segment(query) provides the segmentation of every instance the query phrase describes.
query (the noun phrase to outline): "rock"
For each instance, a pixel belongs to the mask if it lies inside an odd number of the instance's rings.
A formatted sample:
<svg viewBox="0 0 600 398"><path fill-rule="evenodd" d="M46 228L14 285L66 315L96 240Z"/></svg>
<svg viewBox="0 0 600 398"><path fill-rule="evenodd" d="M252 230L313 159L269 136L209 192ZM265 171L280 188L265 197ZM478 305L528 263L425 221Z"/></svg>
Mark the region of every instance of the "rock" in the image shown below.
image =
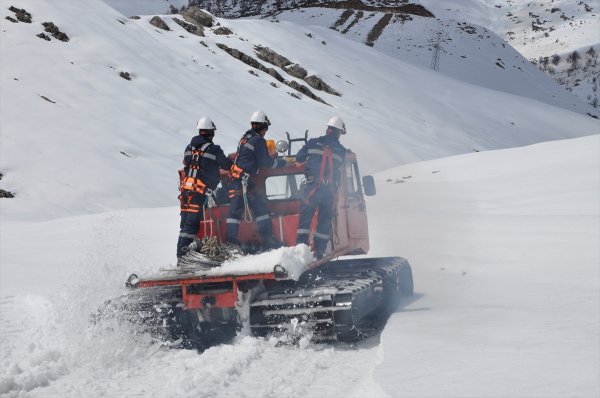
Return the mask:
<svg viewBox="0 0 600 398"><path fill-rule="evenodd" d="M43 39L47 41L51 41L51 38L44 33L43 32L37 35L36 36Z"/></svg>
<svg viewBox="0 0 600 398"><path fill-rule="evenodd" d="M45 31L52 34L52 36L59 40L64 42L68 42L69 38L65 33L60 31L59 29L54 23L50 22L45 22L41 24L45 27Z"/></svg>
<svg viewBox="0 0 600 398"><path fill-rule="evenodd" d="M166 31L170 31L170 29L166 23L160 17L156 16L155 16L148 22L152 25L158 28L162 29Z"/></svg>
<svg viewBox="0 0 600 398"><path fill-rule="evenodd" d="M120 72L119 76L126 80L130 81L131 79L131 75L127 72L121 71L123 72Z"/></svg>
<svg viewBox="0 0 600 398"><path fill-rule="evenodd" d="M267 69L253 58L243 53L236 49L227 46L221 43L217 43L217 47L221 49L226 52L233 57L247 64L248 65L260 70Z"/></svg>
<svg viewBox="0 0 600 398"><path fill-rule="evenodd" d="M209 14L197 6L192 6L180 12L180 14L186 21L194 24L198 26L209 27L213 27L213 17Z"/></svg>
<svg viewBox="0 0 600 398"><path fill-rule="evenodd" d="M19 21L26 23L30 23L32 22L32 18L31 14L24 9L19 9L13 6L10 6L9 9L10 11L14 12L17 19Z"/></svg>
<svg viewBox="0 0 600 398"><path fill-rule="evenodd" d="M7 191L3 189L0 189L0 198L13 198L16 196L11 192Z"/></svg>
<svg viewBox="0 0 600 398"><path fill-rule="evenodd" d="M223 26L222 26L221 26L213 31L217 35L229 35L234 33L228 28Z"/></svg>
<svg viewBox="0 0 600 398"><path fill-rule="evenodd" d="M9 16L6 16L5 19L9 20L9 21L14 23L18 23L19 22L15 19Z"/></svg>
<svg viewBox="0 0 600 398"><path fill-rule="evenodd" d="M260 76L253 70L252 69L248 70L249 73L257 77Z"/></svg>
<svg viewBox="0 0 600 398"><path fill-rule="evenodd" d="M266 71L269 75L273 77L280 82L284 83L285 81L285 79L273 68L268 68Z"/></svg>
<svg viewBox="0 0 600 398"><path fill-rule="evenodd" d="M57 103L56 102L43 95L40 95L40 97L46 101L51 103L53 104Z"/></svg>
<svg viewBox="0 0 600 398"><path fill-rule="evenodd" d="M289 65L283 68L285 72L292 76L300 79L304 79L307 75L307 71L298 64L292 64L294 65Z"/></svg>
<svg viewBox="0 0 600 398"><path fill-rule="evenodd" d="M204 32L203 27L188 23L182 20L177 18L173 18L173 21L179 25L183 28L189 33L199 36L204 37Z"/></svg>
<svg viewBox="0 0 600 398"><path fill-rule="evenodd" d="M259 46L255 46L254 48L258 58L266 62L270 63L274 65L282 68L293 63L285 57L266 47Z"/></svg>
<svg viewBox="0 0 600 398"><path fill-rule="evenodd" d="M312 93L309 88L295 81L287 81L273 68L267 68L258 61L236 49L229 47L222 43L217 43L217 47L231 55L233 57L256 69L266 72L280 82L286 85L316 101L329 105L323 100Z"/></svg>
<svg viewBox="0 0 600 398"><path fill-rule="evenodd" d="M301 99L301 97L300 96L296 94L291 92L287 92L289 95L297 99Z"/></svg>
<svg viewBox="0 0 600 398"><path fill-rule="evenodd" d="M140 16L131 16L130 19L137 20L141 19Z"/></svg>
<svg viewBox="0 0 600 398"><path fill-rule="evenodd" d="M305 78L304 79L311 87L317 90L326 92L333 95L340 96L341 98L341 94L326 84L323 80L318 77L314 75L312 75Z"/></svg>
<svg viewBox="0 0 600 398"><path fill-rule="evenodd" d="M298 83L295 81L290 81L289 83L288 81L288 86L316 101L327 104L322 99L313 94L310 90L310 89L303 85Z"/></svg>
<svg viewBox="0 0 600 398"><path fill-rule="evenodd" d="M276 83L272 82L271 81L270 85L276 88L278 87Z"/></svg>
<svg viewBox="0 0 600 398"><path fill-rule="evenodd" d="M208 49L208 45L203 41L198 42L205 47L207 47Z"/></svg>

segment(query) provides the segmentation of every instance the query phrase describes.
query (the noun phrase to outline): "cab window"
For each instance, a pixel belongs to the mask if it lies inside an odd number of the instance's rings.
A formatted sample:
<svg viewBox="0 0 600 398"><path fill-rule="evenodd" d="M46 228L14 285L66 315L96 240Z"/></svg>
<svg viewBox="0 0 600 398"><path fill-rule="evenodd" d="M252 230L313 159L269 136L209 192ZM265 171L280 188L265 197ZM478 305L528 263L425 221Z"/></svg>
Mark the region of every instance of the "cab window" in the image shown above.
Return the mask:
<svg viewBox="0 0 600 398"><path fill-rule="evenodd" d="M300 199L300 191L302 182L304 178L304 174L291 174L287 175L271 176L265 180L266 199L272 200L293 199Z"/></svg>
<svg viewBox="0 0 600 398"><path fill-rule="evenodd" d="M361 190L360 182L357 165L353 162L346 164L345 172L346 186L346 192L349 197L358 197L360 194L360 188Z"/></svg>

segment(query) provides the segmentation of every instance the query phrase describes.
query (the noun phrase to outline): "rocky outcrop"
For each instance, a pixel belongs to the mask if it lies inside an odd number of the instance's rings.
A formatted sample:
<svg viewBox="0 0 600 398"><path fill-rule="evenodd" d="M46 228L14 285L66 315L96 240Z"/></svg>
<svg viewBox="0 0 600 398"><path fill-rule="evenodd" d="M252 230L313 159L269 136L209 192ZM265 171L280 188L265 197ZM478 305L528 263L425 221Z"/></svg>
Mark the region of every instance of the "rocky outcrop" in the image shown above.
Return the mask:
<svg viewBox="0 0 600 398"><path fill-rule="evenodd" d="M255 59L234 48L231 48L224 44L218 42L217 47L226 52L233 57L256 69L268 74L280 82L287 85L310 98L314 100L328 105L327 103L310 91L308 87L302 85L295 81L287 81L273 68L268 68L266 67Z"/></svg>
<svg viewBox="0 0 600 398"><path fill-rule="evenodd" d="M385 28L389 23L393 16L393 14L389 13L383 16L374 26L369 33L365 44L372 47L379 37Z"/></svg>
<svg viewBox="0 0 600 398"><path fill-rule="evenodd" d="M331 29L335 30L339 30L337 28L344 25L350 17L354 12L354 10L348 9L347 9L341 15L331 28Z"/></svg>
<svg viewBox="0 0 600 398"><path fill-rule="evenodd" d="M7 191L3 189L0 189L0 198L14 198L14 193ZM2 179L3 175L4 174L0 173L0 180Z"/></svg>
<svg viewBox="0 0 600 398"><path fill-rule="evenodd" d="M166 31L170 31L170 29L166 23L160 17L156 16L155 16L148 22L152 25L158 28Z"/></svg>
<svg viewBox="0 0 600 398"><path fill-rule="evenodd" d="M65 33L60 31L60 30L54 23L50 22L45 22L41 24L44 26L46 32L50 33L53 37L59 40L64 42L68 42L69 38Z"/></svg>
<svg viewBox="0 0 600 398"><path fill-rule="evenodd" d="M346 27L341 33L346 34L355 24L359 22L359 20L363 17L364 13L363 11L358 11L351 22Z"/></svg>
<svg viewBox="0 0 600 398"><path fill-rule="evenodd" d="M203 37L204 37L204 30L202 25L199 26L194 24L188 23L182 20L177 18L173 18L173 21L186 30L188 33Z"/></svg>
<svg viewBox="0 0 600 398"><path fill-rule="evenodd" d="M314 89L326 92L333 95L342 96L339 92L335 90L328 85L320 78L314 75L309 76L306 70L298 64L293 64L289 59L266 47L256 46L254 48L258 58L264 61L281 68L292 77L304 80L307 84Z"/></svg>
<svg viewBox="0 0 600 398"><path fill-rule="evenodd" d="M47 41L51 41L51 38L44 33L43 32L37 35L36 36L43 39Z"/></svg>
<svg viewBox="0 0 600 398"><path fill-rule="evenodd" d="M222 26L221 26L212 31L217 35L228 35L233 34L233 30L232 32L229 28Z"/></svg>
<svg viewBox="0 0 600 398"><path fill-rule="evenodd" d="M15 13L16 19L21 22L27 23L31 23L32 21L32 15L24 9L20 9L10 5L9 10Z"/></svg>
<svg viewBox="0 0 600 398"><path fill-rule="evenodd" d="M256 69L263 70L267 69L261 64L253 58L249 56L234 48L231 48L221 43L217 43L217 47L226 52L233 57Z"/></svg>
<svg viewBox="0 0 600 398"><path fill-rule="evenodd" d="M180 12L180 14L186 21L194 24L198 26L209 27L213 27L213 17L209 14L205 12L202 8L196 6L192 6Z"/></svg>
<svg viewBox="0 0 600 398"><path fill-rule="evenodd" d="M340 96L342 95L328 85L320 78L314 75L311 75L306 77L303 80L307 82L311 87L317 90L326 92L333 95Z"/></svg>
<svg viewBox="0 0 600 398"><path fill-rule="evenodd" d="M327 1L311 0L190 0L190 4L207 10L216 16L228 18L234 18L250 16L275 14L282 11L301 8L315 7L365 11L372 12L397 13L427 17L434 17L433 14L420 4L409 3L408 0L331 0ZM348 11L346 19L351 15ZM340 21L340 26L343 22L344 21Z"/></svg>
<svg viewBox="0 0 600 398"><path fill-rule="evenodd" d="M290 60L285 57L266 47L259 46L255 46L254 48L258 58L273 65L283 68L288 65L292 63Z"/></svg>
<svg viewBox="0 0 600 398"><path fill-rule="evenodd" d="M284 67L285 72L292 76L296 78L303 79L307 76L307 71L302 67L298 64L293 64Z"/></svg>
<svg viewBox="0 0 600 398"><path fill-rule="evenodd" d="M11 192L7 191L3 189L0 189L0 198L13 198L16 196Z"/></svg>

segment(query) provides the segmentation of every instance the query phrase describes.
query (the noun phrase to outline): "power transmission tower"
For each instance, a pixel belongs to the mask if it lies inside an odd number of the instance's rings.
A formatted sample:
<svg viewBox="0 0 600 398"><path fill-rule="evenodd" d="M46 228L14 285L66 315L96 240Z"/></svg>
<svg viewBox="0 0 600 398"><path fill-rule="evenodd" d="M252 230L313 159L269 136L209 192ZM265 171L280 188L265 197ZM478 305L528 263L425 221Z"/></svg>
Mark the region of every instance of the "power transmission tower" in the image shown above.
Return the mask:
<svg viewBox="0 0 600 398"><path fill-rule="evenodd" d="M441 48L440 44L441 36L441 32L438 32L436 42L434 46L434 49L430 67L430 69L432 69L435 71L439 71L439 52Z"/></svg>

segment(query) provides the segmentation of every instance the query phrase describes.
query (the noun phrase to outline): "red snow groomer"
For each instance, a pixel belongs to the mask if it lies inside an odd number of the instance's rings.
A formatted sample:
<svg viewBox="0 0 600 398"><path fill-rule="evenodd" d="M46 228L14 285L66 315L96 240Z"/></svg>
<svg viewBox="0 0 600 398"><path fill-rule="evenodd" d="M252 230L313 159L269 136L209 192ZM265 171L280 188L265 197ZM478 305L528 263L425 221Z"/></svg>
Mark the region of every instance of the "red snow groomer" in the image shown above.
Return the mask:
<svg viewBox="0 0 600 398"><path fill-rule="evenodd" d="M231 339L244 324L249 324L252 334L259 336L309 330L313 340L350 342L370 335L379 330L402 298L413 294L412 271L407 261L399 257L339 259L344 255L367 255L369 248L367 213L364 195L376 195L373 176L360 177L356 154L347 152L342 167L342 177L329 247L322 259L309 261L300 276L293 279L283 265L276 264L267 272L220 272L220 263L230 255L224 242L228 203L218 203L213 207L205 209L205 218L185 266L163 271L159 277L143 278L131 275L126 283L130 290L126 298L128 312L153 334L166 341L182 343L184 347L205 348ZM301 201L300 194L304 174L302 164L261 171L254 181L268 199L275 236L287 246L295 246ZM255 222L241 222L239 237L245 252L260 251L261 243ZM303 138L277 142L277 150L291 157L291 144L297 141L306 142L308 133Z"/></svg>

